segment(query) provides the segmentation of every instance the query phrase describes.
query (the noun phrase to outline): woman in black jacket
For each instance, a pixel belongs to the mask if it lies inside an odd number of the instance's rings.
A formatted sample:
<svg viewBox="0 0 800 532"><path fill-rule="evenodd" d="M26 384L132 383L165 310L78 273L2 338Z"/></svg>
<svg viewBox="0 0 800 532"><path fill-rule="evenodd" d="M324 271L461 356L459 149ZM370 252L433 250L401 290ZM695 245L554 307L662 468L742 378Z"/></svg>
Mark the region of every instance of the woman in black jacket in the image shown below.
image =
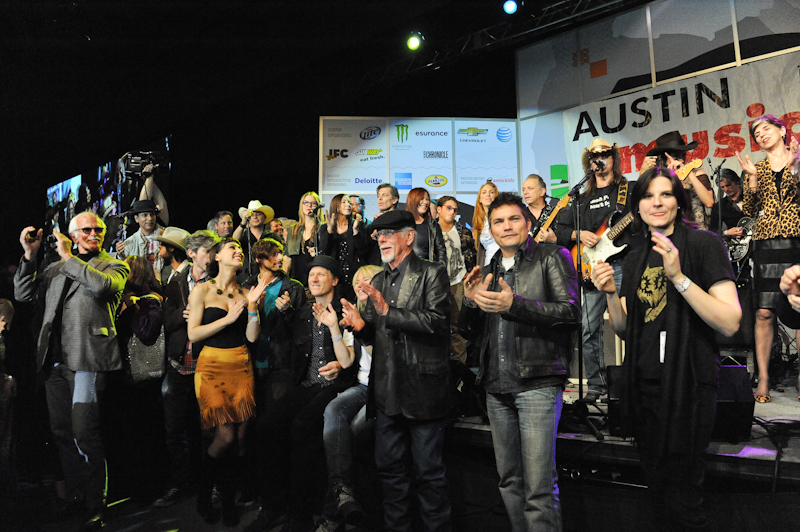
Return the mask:
<svg viewBox="0 0 800 532"><path fill-rule="evenodd" d="M416 234L413 245L413 251L419 258L447 265L446 249L442 231L438 223L431 217L429 208L431 202L429 192L424 188L414 188L408 194L405 209L413 214L416 222Z"/></svg>

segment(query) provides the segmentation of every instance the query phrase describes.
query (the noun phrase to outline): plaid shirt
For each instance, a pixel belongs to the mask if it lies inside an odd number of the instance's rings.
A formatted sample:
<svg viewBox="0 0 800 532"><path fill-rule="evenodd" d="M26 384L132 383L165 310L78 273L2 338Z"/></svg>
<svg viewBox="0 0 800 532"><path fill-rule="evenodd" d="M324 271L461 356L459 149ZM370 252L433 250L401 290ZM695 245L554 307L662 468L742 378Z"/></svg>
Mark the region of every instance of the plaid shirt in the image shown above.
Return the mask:
<svg viewBox="0 0 800 532"><path fill-rule="evenodd" d="M180 374L185 375L194 374L196 369L197 361L193 356L192 349L192 342L187 340L186 353L184 359L183 364L179 365L177 361L171 361L174 367ZM188 280L189 295L197 284L206 282L208 278L208 274L206 272L200 279L195 280L189 271Z"/></svg>

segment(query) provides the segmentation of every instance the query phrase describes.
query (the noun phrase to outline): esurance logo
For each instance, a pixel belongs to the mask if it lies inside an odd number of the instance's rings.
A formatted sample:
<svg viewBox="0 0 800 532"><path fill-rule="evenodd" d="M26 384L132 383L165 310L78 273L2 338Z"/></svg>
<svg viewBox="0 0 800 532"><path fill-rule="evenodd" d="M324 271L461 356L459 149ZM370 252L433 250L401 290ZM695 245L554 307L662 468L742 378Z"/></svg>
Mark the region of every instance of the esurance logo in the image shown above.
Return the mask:
<svg viewBox="0 0 800 532"><path fill-rule="evenodd" d="M473 127L468 127L470 128L459 129L457 134L462 134L470 136L474 136L483 135L487 133L488 129L481 129Z"/></svg>
<svg viewBox="0 0 800 532"><path fill-rule="evenodd" d="M447 178L441 175L431 175L425 178L425 183L432 187L439 187L444 186L447 182Z"/></svg>
<svg viewBox="0 0 800 532"><path fill-rule="evenodd" d="M406 124L395 124L397 142L402 143L407 142L408 138L409 126Z"/></svg>
<svg viewBox="0 0 800 532"><path fill-rule="evenodd" d="M338 157L347 158L348 156L348 149L329 149L329 154L326 156L329 161L334 159Z"/></svg>
<svg viewBox="0 0 800 532"><path fill-rule="evenodd" d="M380 135L381 131L380 127L375 126L369 127L362 130L359 135L362 140L371 140L376 138Z"/></svg>

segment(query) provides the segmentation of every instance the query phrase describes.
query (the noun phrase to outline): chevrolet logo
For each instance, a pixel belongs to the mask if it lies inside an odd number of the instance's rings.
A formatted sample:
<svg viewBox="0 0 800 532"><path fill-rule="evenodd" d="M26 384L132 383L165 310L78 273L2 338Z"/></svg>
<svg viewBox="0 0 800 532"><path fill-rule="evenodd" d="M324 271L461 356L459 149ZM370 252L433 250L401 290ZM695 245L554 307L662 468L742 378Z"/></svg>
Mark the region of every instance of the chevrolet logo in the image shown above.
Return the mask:
<svg viewBox="0 0 800 532"><path fill-rule="evenodd" d="M476 135L486 134L488 130L486 129L480 129L473 127L469 127L471 128L462 129L458 130L458 134L465 134L469 136L478 136Z"/></svg>

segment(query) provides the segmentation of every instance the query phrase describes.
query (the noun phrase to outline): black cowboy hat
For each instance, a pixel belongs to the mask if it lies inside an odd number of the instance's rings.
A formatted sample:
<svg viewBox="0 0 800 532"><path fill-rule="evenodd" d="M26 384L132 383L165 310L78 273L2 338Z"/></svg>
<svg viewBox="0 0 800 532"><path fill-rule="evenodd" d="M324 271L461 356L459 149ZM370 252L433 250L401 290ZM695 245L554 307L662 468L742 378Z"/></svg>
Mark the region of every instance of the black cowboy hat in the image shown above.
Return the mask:
<svg viewBox="0 0 800 532"><path fill-rule="evenodd" d="M689 151L695 149L698 144L697 140L687 145L678 131L672 131L660 136L656 140L656 147L648 151L647 156L658 156L662 155L668 151Z"/></svg>

